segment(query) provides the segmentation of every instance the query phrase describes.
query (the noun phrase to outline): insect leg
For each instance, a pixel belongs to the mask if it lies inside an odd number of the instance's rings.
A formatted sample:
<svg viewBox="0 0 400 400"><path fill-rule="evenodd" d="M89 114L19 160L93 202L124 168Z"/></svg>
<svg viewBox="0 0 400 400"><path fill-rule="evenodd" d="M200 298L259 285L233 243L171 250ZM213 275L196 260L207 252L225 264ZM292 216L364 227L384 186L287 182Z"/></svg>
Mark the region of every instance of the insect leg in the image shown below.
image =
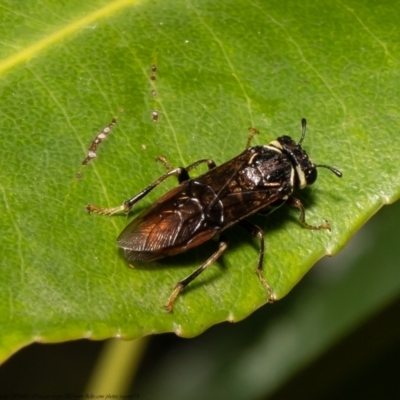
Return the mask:
<svg viewBox="0 0 400 400"><path fill-rule="evenodd" d="M172 170L174 167L168 162L167 157L166 157L162 155L156 157L156 161L158 161L162 163L165 167L168 170Z"/></svg>
<svg viewBox="0 0 400 400"><path fill-rule="evenodd" d="M167 312L172 312L174 303L179 294L183 291L185 287L199 275L208 267L217 260L226 249L229 244L220 237L218 250L203 264L191 274L176 284L174 289L168 300L168 302L165 308Z"/></svg>
<svg viewBox="0 0 400 400"><path fill-rule="evenodd" d="M183 169L187 172L188 172L195 168L199 165L203 163L207 163L208 169L210 170L216 167L216 165L214 161L210 159L201 159ZM172 170L173 168L165 156L161 155L156 158L156 160L162 162L165 167L169 170ZM182 174L182 176L178 175L178 179L179 183L181 183L190 178L188 174Z"/></svg>
<svg viewBox="0 0 400 400"><path fill-rule="evenodd" d="M251 146L251 142L253 138L256 134L259 134L259 132L256 128L250 127L248 128L250 132L246 145L246 149L247 149Z"/></svg>
<svg viewBox="0 0 400 400"><path fill-rule="evenodd" d="M308 229L313 230L317 230L326 229L330 230L330 225L328 221L325 221L322 225L316 226L308 224L305 220L305 210L304 206L299 199L292 197L290 197L287 202L287 204L300 210L300 215L299 219L303 226Z"/></svg>
<svg viewBox="0 0 400 400"><path fill-rule="evenodd" d="M143 190L139 193L130 199L125 201L123 204L117 207L109 208L101 208L90 204L86 207L87 211L91 212L95 212L100 214L104 214L111 215L121 211L129 212L132 207L136 203L144 197L156 187L169 177L173 175L178 176L179 180L183 179L182 181L189 179L188 171L184 168L179 168L179 167L171 170L166 173Z"/></svg>
<svg viewBox="0 0 400 400"><path fill-rule="evenodd" d="M201 159L190 165L185 168L189 171L195 168L199 165L203 163L207 163L207 166L209 170L210 170L216 167L216 163L211 159Z"/></svg>
<svg viewBox="0 0 400 400"><path fill-rule="evenodd" d="M89 204L86 208L88 212L95 212L99 214L110 215L123 211L129 212L135 203L139 201L144 197L167 178L173 175L177 176L179 183L183 182L190 179L189 173L188 172L196 167L202 163L207 163L208 168L211 169L216 167L215 161L208 159L203 159L199 160L185 168L182 167L174 168L169 164L165 156L160 156L156 158L163 163L169 171L163 175L158 179L132 198L126 201L121 205L116 207L110 208L103 208L93 205Z"/></svg>
<svg viewBox="0 0 400 400"><path fill-rule="evenodd" d="M258 238L260 242L260 246L259 257L256 271L258 275L261 282L267 291L269 296L268 301L272 303L275 299L274 293L271 288L267 282L263 274L263 262L265 250L264 234L261 228L254 224L246 220L239 221L239 225L247 231L252 235Z"/></svg>

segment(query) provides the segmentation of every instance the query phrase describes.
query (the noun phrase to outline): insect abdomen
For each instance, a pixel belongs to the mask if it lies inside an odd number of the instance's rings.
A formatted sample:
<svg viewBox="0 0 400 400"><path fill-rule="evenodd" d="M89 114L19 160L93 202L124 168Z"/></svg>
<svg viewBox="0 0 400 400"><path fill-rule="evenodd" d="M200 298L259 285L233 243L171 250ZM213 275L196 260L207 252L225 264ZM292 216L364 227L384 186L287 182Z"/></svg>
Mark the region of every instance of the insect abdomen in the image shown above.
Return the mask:
<svg viewBox="0 0 400 400"><path fill-rule="evenodd" d="M117 239L117 244L125 250L127 258L131 260L154 260L169 255L181 253L206 241L215 235L221 221L222 211L218 204L209 213L204 202L212 201L212 189L193 180L190 180L182 184L165 195L131 222L123 231Z"/></svg>

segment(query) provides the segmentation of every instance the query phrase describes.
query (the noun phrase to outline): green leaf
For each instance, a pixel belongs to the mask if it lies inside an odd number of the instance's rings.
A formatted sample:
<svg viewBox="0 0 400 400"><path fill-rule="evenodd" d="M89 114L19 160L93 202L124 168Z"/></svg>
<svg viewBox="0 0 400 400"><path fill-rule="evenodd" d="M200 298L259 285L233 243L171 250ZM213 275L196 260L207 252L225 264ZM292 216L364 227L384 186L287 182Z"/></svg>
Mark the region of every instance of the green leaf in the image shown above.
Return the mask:
<svg viewBox="0 0 400 400"><path fill-rule="evenodd" d="M178 299L173 315L162 310L175 283L198 267L216 248L214 241L180 256L130 268L114 241L127 222L124 216L102 217L85 213L87 202L107 207L117 206L147 186L166 170L154 158L163 153L173 165L184 166L202 158L213 158L218 165L240 153L246 144L248 126L257 127L262 133L253 142L265 143L285 133L299 139L301 117L308 118L308 133L303 145L314 162L336 166L345 174L341 180L322 168L316 184L297 195L307 207L307 221L313 225L329 219L333 231L307 231L297 221L297 212L282 208L268 217L253 217L266 232L267 254L264 267L266 277L278 298L284 297L320 257L338 252L360 226L382 206L399 198L400 175L398 165L399 134L398 99L399 36L395 5L377 6L373 12L360 2L323 4L313 2L209 1L101 1L93 3L71 1L64 4L51 1L3 3L0 89L2 96L0 182L3 237L1 248L2 285L0 359L33 341L53 342L85 337L96 339L111 337L133 338L152 333L173 331L185 337L195 336L217 322L241 320L266 302L267 296L254 271L258 254L258 243L236 226L226 233L231 246L222 259L193 282ZM115 117L119 124L97 150L98 157L85 167L80 166L95 136ZM134 211L141 211L176 182L171 179L138 204ZM157 66L156 80L150 80L152 64ZM151 116L156 109L160 117L155 123Z"/></svg>

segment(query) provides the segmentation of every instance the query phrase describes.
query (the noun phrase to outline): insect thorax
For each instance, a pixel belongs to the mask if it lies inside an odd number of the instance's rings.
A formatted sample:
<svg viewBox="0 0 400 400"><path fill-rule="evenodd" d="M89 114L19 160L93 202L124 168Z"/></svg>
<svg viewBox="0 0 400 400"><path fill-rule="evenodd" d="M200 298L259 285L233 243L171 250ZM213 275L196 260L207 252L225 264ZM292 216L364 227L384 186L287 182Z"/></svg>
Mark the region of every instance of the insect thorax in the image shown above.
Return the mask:
<svg viewBox="0 0 400 400"><path fill-rule="evenodd" d="M293 190L295 172L292 164L288 156L283 152L273 146L256 146L249 149L250 156L247 165L239 172L239 183L242 188L253 190L258 188L266 190L270 189L273 191L280 190L285 192L281 195L290 195Z"/></svg>

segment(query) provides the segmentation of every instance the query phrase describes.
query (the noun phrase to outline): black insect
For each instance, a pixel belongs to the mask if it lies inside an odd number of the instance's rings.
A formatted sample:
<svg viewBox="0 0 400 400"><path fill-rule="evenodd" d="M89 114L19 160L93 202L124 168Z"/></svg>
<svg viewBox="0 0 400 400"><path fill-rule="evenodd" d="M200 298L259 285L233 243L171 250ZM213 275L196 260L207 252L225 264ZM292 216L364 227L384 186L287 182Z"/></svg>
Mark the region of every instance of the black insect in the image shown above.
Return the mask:
<svg viewBox="0 0 400 400"><path fill-rule="evenodd" d="M217 259L226 249L228 244L222 233L226 229L237 223L260 241L260 248L257 266L257 272L260 280L268 292L270 302L274 301L274 294L263 275L264 241L263 231L245 218L259 211L268 211L286 203L301 210L299 219L305 228L314 230L331 229L328 221L318 227L305 223L305 210L301 201L291 196L295 188L302 189L314 183L317 178L317 166L331 170L338 177L343 176L340 171L330 166L312 163L307 154L301 147L306 131L306 120L302 118L302 135L298 144L288 136L281 136L267 145L250 147L251 138L258 132L253 128L249 137L246 150L234 158L217 167L214 161L209 159L202 159L186 167L172 168L163 156L158 158L168 167L169 171L132 198L115 208L100 208L89 204L86 210L109 215L122 211L129 212L134 205L167 178L173 175L177 176L179 185L164 195L145 211L138 216L122 231L117 240L117 244L124 249L127 259L131 261L148 261L178 254L197 246L214 237L218 237L219 248L209 259L191 274L177 283L165 307L168 312L172 311L176 298L185 287ZM189 171L206 162L209 171L193 179L189 177Z"/></svg>

